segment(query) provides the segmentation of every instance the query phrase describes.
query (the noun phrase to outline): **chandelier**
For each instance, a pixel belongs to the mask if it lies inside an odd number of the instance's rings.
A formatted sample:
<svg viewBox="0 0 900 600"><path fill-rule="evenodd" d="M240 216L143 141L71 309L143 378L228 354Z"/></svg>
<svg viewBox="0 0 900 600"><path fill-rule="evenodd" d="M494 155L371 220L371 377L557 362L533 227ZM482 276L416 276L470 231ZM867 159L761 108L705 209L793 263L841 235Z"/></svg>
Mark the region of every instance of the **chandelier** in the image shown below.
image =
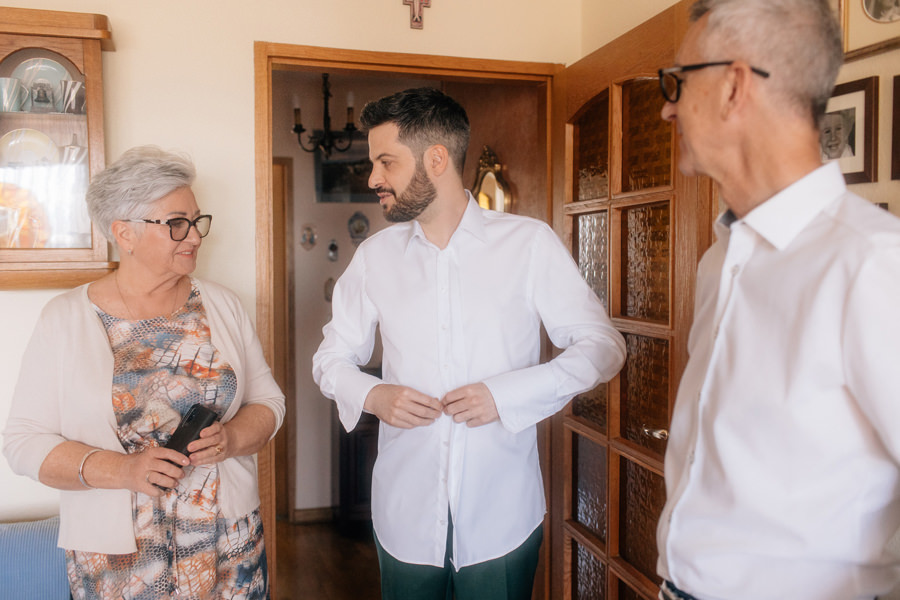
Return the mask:
<svg viewBox="0 0 900 600"><path fill-rule="evenodd" d="M308 136L305 144L302 136L307 131L302 124L300 107L294 108L294 126L292 130L297 136L300 147L307 152L321 151L325 157L330 157L333 151L343 152L349 149L353 140L353 134L357 129L354 124L353 120L352 93L348 95L347 122L344 128L338 131L331 131L331 119L329 109L329 100L332 96L330 89L329 73L322 73L322 89L324 109L322 131L314 130Z"/></svg>

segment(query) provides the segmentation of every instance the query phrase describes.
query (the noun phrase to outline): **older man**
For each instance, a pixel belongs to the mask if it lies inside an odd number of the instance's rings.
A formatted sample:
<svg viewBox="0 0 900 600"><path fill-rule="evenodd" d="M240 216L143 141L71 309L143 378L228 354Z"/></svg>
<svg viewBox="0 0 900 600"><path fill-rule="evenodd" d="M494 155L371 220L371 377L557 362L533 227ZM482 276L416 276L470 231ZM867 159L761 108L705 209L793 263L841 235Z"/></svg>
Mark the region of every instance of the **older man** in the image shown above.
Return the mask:
<svg viewBox="0 0 900 600"><path fill-rule="evenodd" d="M714 178L728 209L716 223L717 240L699 266L694 322L689 341L690 360L683 375L672 420L665 469L668 500L658 524L659 573L665 581L659 598L837 600L875 597L900 581L900 564L884 548L900 522L900 383L895 376L900 335L900 221L847 190L837 163L821 164L818 127L842 60L840 34L826 0L701 0L692 7L692 22L673 68L659 71L666 103L661 115L678 126L681 172Z"/></svg>

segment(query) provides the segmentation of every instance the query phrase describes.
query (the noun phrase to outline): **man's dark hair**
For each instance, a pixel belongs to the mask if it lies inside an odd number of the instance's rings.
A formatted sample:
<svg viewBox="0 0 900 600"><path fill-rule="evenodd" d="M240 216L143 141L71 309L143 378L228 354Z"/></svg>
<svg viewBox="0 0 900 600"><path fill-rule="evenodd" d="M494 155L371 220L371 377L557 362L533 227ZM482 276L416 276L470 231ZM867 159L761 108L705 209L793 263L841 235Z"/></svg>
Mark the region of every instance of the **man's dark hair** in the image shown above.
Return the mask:
<svg viewBox="0 0 900 600"><path fill-rule="evenodd" d="M383 124L392 123L396 124L399 130L399 140L412 150L417 162L422 161L424 152L428 147L438 144L445 146L458 173L462 175L470 133L469 121L465 111L459 103L439 90L425 87L405 90L366 104L360 115L360 122L365 132Z"/></svg>

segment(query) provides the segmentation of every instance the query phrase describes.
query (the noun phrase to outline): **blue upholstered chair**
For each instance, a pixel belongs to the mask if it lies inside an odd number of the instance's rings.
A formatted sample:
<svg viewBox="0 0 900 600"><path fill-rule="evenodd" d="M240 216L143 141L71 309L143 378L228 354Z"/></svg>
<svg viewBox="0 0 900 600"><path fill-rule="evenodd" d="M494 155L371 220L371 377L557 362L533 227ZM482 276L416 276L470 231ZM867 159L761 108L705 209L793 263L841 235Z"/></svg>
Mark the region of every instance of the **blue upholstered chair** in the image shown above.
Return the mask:
<svg viewBox="0 0 900 600"><path fill-rule="evenodd" d="M70 598L64 551L56 546L59 527L59 517L53 517L44 520L7 523L0 523L0 600L66 600Z"/></svg>

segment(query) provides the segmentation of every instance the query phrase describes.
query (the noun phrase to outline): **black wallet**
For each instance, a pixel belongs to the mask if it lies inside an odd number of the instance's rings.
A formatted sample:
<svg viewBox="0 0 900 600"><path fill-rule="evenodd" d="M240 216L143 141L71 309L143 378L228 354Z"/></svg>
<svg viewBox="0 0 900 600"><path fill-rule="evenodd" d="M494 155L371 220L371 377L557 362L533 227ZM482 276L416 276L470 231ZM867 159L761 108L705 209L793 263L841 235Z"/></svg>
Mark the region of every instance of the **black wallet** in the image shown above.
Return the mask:
<svg viewBox="0 0 900 600"><path fill-rule="evenodd" d="M200 404L194 404L183 417L179 425L164 447L175 450L186 455L188 454L186 448L190 443L199 438L200 432L218 419L218 414L209 408Z"/></svg>

